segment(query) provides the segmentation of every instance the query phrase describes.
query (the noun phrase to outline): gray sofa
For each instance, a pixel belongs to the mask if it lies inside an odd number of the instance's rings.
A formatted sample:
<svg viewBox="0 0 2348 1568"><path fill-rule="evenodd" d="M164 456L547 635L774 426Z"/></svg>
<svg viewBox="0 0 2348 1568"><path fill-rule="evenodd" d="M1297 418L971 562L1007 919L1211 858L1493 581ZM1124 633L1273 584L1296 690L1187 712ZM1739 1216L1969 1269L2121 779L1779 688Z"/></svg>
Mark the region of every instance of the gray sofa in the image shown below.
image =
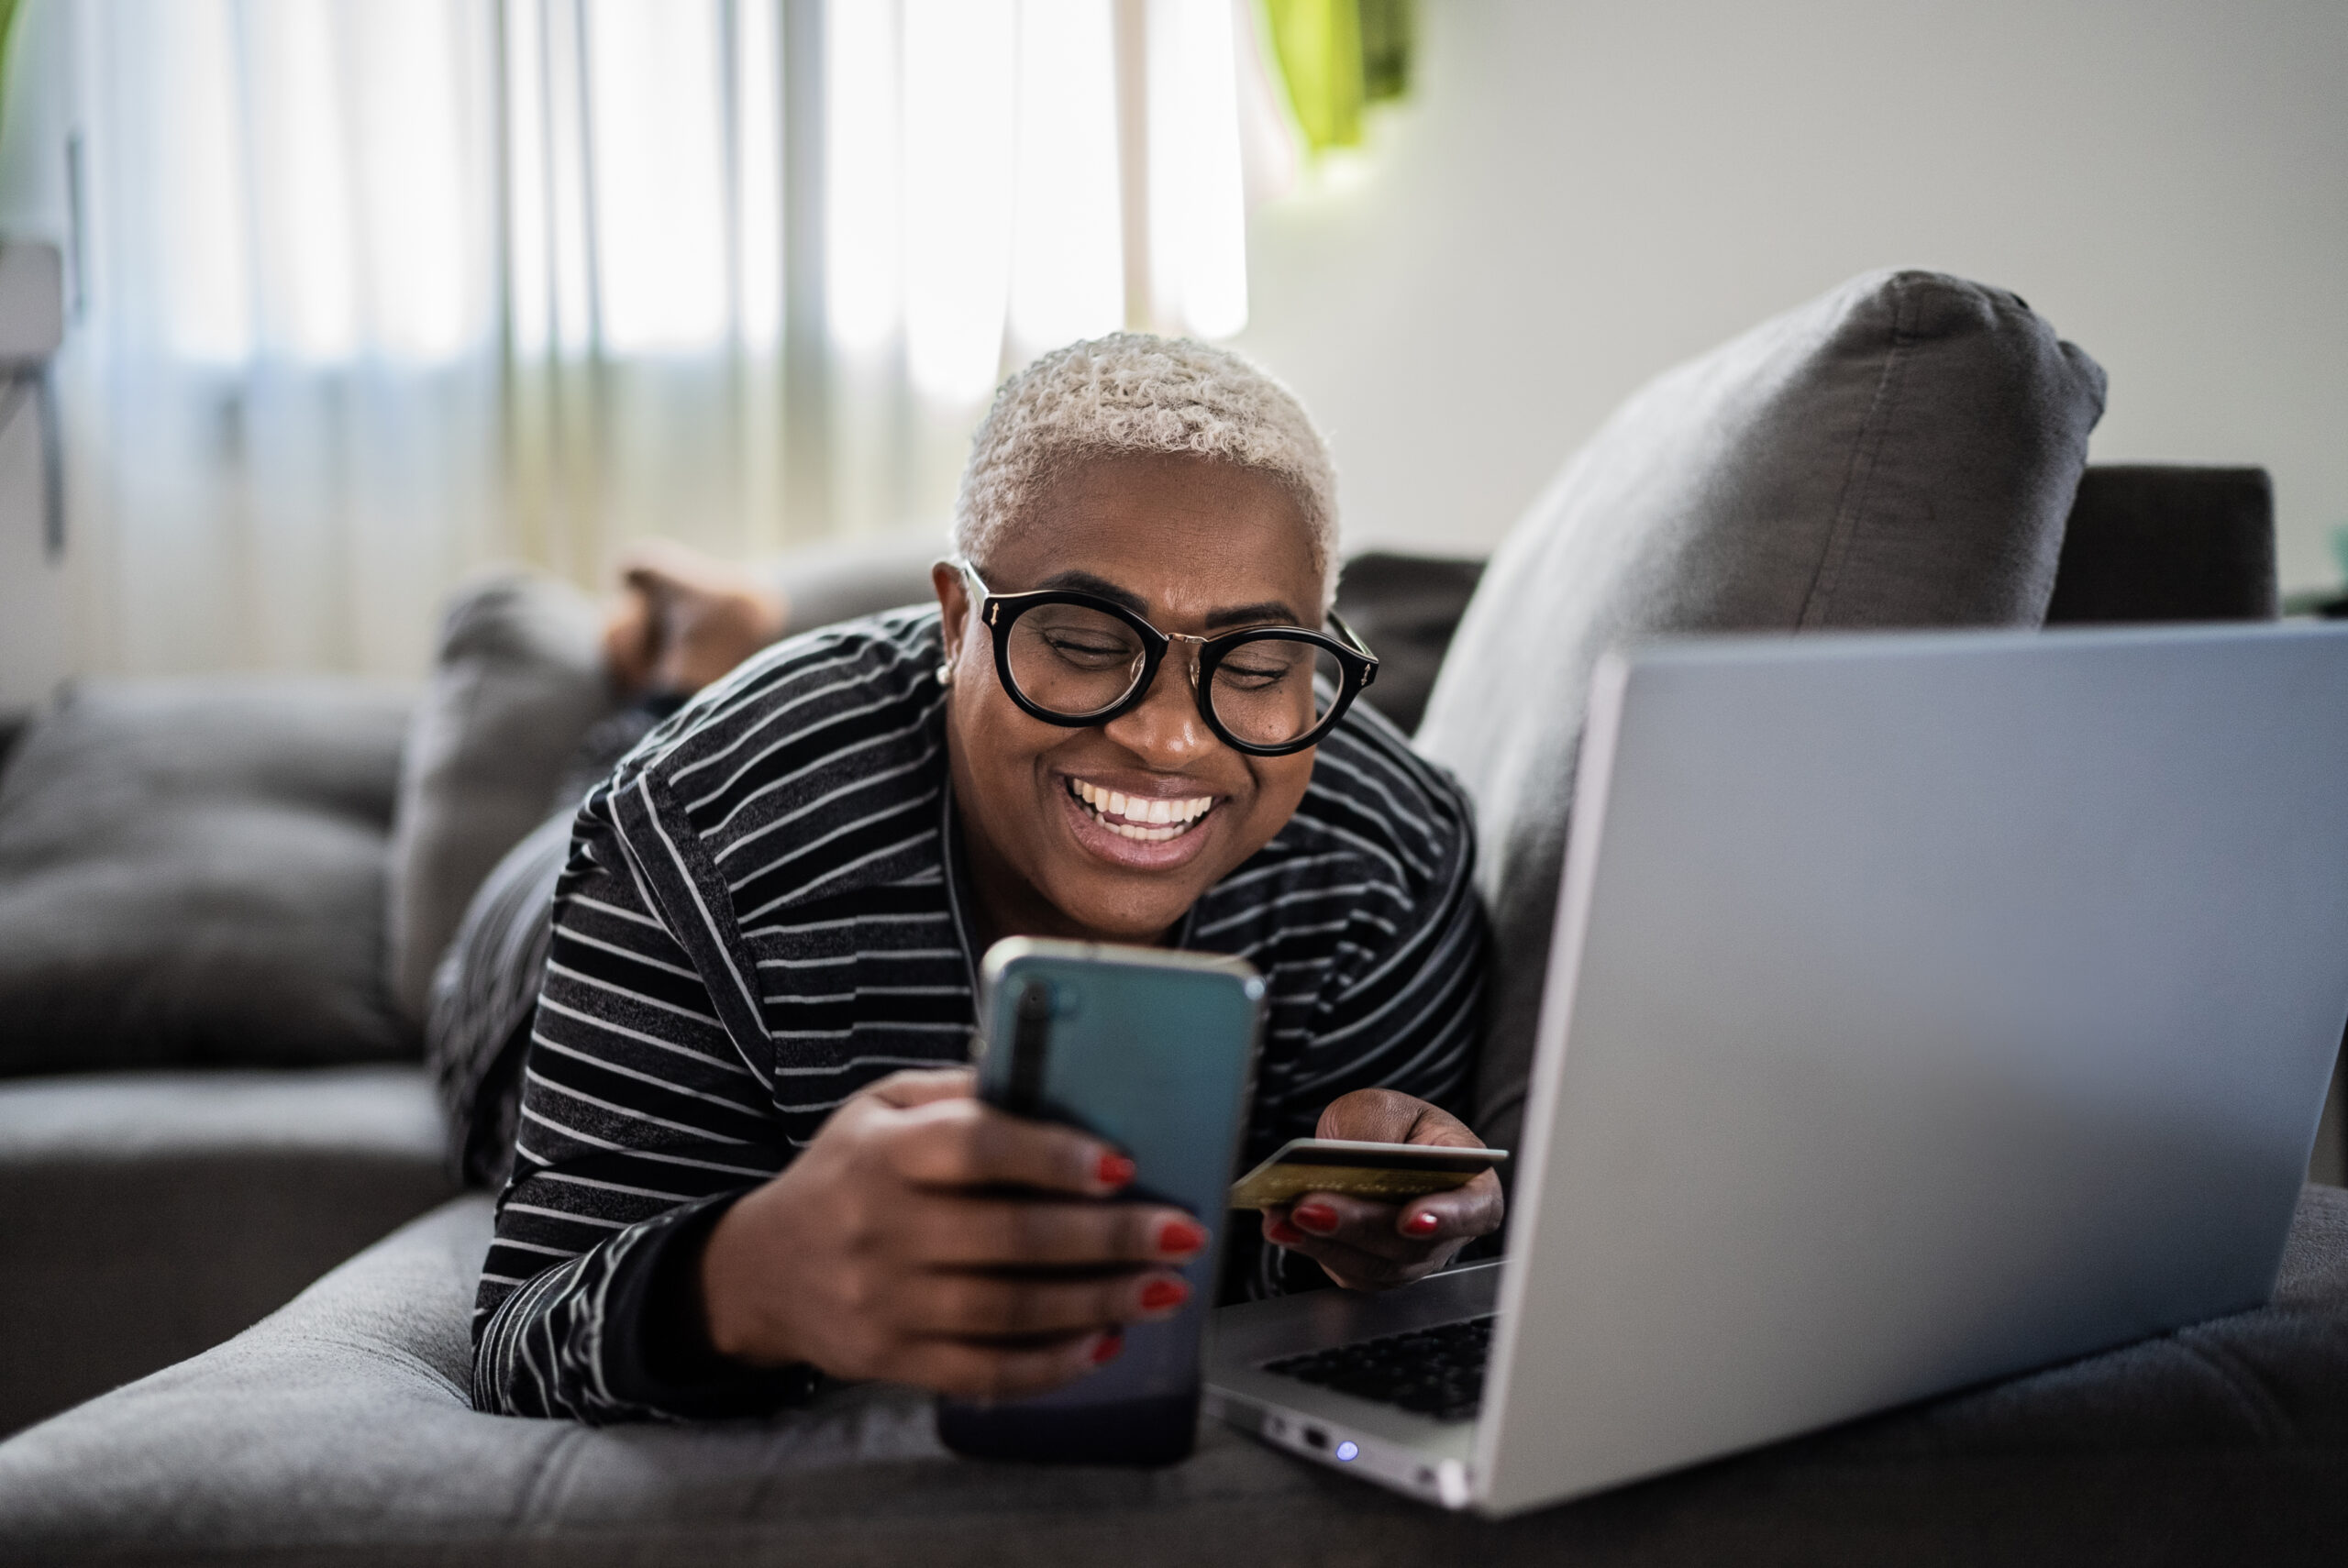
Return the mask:
<svg viewBox="0 0 2348 1568"><path fill-rule="evenodd" d="M355 681L253 679L96 682L73 691L15 742L0 777L0 1433L217 1342L281 1304L322 1271L456 1190L444 1173L442 1121L416 1062L415 1031L390 1006L381 986L385 845L411 694Z"/></svg>
<svg viewBox="0 0 2348 1568"><path fill-rule="evenodd" d="M695 1430L593 1430L479 1416L466 1408L467 1314L489 1222L483 1196L452 1199L420 1069L349 1065L236 1076L209 1064L136 1076L26 1078L0 1088L0 1292L11 1300L10 1368L46 1357L61 1371L47 1383L11 1369L6 1396L27 1412L185 1354L193 1339L280 1300L297 1275L430 1208L239 1337L0 1441L0 1560L294 1562L1006 1561L1067 1551L1170 1563L1239 1553L1279 1562L1585 1558L1599 1562L2198 1559L2243 1549L2277 1562L2335 1552L2348 1517L2348 1195L2311 1185L2302 1203L2281 1290L2266 1309L1499 1527L1431 1515L1210 1428L1197 1459L1168 1472L1038 1471L946 1460L918 1400L892 1389L856 1389L773 1420ZM2257 470L2081 469L2102 377L2008 294L1905 273L1862 281L1666 378L1629 404L1521 525L1486 585L1475 562L1376 556L1351 563L1342 608L1388 662L1373 698L1452 755L1487 811L1485 854L1495 877L1517 875L1562 834L1567 801L1555 758L1569 754L1574 679L1558 621L1520 609L1561 558L1608 637L1678 630L2268 618L2276 613L2271 502ZM1488 1047L1479 1119L1502 1127L1516 1103L1504 1017ZM1529 778L1485 766L1500 724L1537 731L1548 760ZM1538 663L1549 686L1492 716L1479 695ZM1546 933L1510 917L1500 889L1502 981ZM221 1300L202 1326L165 1334L161 1302ZM2337 1090L2313 1174L2341 1180ZM127 1305L99 1326L86 1303L103 1288ZM0 778L0 898L6 897L7 781ZM199 1088L217 1109L208 1125L181 1097ZM61 1217L45 1231L15 1220L46 1205Z"/></svg>
<svg viewBox="0 0 2348 1568"><path fill-rule="evenodd" d="M953 1564L1113 1562L1123 1564L1664 1564L2095 1562L2333 1562L2348 1519L2348 1191L2309 1187L2272 1305L2112 1354L1500 1525L1442 1515L1208 1425L1196 1457L1164 1473L972 1463L938 1448L925 1400L889 1387L855 1388L770 1422L604 1430L478 1416L466 1408L467 1311L490 1223L485 1196L448 1204L336 1271L254 1332L0 1445L0 1560L34 1563L141 1562L392 1564Z"/></svg>

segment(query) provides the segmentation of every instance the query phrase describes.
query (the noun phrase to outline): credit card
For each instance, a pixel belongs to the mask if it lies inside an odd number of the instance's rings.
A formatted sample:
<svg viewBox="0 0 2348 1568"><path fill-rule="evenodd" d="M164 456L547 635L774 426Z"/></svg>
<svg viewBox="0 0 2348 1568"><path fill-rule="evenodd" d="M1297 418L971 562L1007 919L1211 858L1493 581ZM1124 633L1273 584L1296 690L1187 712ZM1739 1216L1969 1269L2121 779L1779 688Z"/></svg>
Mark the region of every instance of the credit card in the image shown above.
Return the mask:
<svg viewBox="0 0 2348 1568"><path fill-rule="evenodd" d="M1263 1209L1288 1203L1312 1192L1327 1192L1379 1202L1397 1203L1464 1186L1483 1171L1503 1165L1509 1151L1326 1139L1294 1139L1235 1183L1228 1200L1232 1209Z"/></svg>

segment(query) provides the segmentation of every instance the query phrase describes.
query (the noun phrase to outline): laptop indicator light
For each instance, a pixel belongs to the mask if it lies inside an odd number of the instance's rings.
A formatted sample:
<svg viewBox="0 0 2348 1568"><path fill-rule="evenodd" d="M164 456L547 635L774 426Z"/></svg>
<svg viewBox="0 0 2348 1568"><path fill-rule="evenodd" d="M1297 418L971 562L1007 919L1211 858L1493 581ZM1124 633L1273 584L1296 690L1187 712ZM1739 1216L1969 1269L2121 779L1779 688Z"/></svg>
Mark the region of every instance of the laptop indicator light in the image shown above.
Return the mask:
<svg viewBox="0 0 2348 1568"><path fill-rule="evenodd" d="M1350 1462L1358 1456L1359 1450L1357 1444L1350 1441L1345 1441L1338 1443L1335 1450L1335 1455L1340 1462Z"/></svg>

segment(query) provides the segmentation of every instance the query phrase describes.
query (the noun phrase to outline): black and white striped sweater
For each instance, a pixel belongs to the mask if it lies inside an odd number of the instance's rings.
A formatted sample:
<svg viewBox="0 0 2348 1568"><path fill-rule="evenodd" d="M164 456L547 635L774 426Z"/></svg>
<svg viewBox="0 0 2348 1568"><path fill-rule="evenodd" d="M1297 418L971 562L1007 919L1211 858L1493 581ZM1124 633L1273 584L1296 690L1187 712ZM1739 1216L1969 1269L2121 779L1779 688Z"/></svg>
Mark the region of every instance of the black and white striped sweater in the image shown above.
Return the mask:
<svg viewBox="0 0 2348 1568"><path fill-rule="evenodd" d="M937 615L906 611L788 640L757 657L647 739L582 805L556 894L553 933L527 1059L515 1153L476 1303L473 1398L483 1410L604 1421L744 1413L780 1404L794 1383L670 1353L664 1261L706 1231L727 1200L780 1172L846 1097L894 1069L962 1061L974 1016L972 938L946 764ZM1458 789L1381 719L1357 707L1319 747L1310 790L1273 842L1202 897L1182 925L1181 945L1247 957L1268 977L1270 1007L1247 1141L1249 1160L1312 1130L1327 1101L1357 1087L1389 1086L1458 1110L1470 1065L1485 947L1472 888L1470 816ZM1247 1290L1277 1289L1278 1250L1259 1248L1253 1224L1235 1226L1226 1251L1240 1250Z"/></svg>

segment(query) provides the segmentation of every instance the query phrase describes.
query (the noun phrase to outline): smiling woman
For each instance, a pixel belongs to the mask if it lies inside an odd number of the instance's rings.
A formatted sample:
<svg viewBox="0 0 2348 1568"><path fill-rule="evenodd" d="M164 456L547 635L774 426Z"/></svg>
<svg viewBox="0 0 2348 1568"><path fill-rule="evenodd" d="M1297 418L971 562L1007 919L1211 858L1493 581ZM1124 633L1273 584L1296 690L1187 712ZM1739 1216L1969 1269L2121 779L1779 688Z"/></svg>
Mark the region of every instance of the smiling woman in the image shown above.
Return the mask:
<svg viewBox="0 0 2348 1568"><path fill-rule="evenodd" d="M1176 1271L1230 1218L1111 1199L1134 1175L1130 1161L1090 1137L980 1106L960 1062L972 1017L975 955L1015 933L1161 944L1244 955L1267 975L1270 1010L1247 1135L1250 1161L1295 1135L1477 1144L1448 1110L1465 1091L1485 952L1464 799L1384 721L1348 705L1377 662L1332 614L1332 477L1320 439L1289 394L1232 354L1121 334L1050 354L1005 385L976 439L956 520L960 558L934 569L938 603L791 638L752 659L652 734L582 806L558 893L515 1154L477 1306L474 1401L485 1409L600 1420L738 1414L774 1408L828 1376L902 1380L963 1396L1020 1395L1069 1381L1118 1353L1123 1326L1178 1311L1190 1288ZM1320 1279L1370 1289L1423 1277L1501 1218L1492 1177L1398 1207L1316 1193L1272 1211L1227 1251L1226 1295L1262 1295Z"/></svg>

